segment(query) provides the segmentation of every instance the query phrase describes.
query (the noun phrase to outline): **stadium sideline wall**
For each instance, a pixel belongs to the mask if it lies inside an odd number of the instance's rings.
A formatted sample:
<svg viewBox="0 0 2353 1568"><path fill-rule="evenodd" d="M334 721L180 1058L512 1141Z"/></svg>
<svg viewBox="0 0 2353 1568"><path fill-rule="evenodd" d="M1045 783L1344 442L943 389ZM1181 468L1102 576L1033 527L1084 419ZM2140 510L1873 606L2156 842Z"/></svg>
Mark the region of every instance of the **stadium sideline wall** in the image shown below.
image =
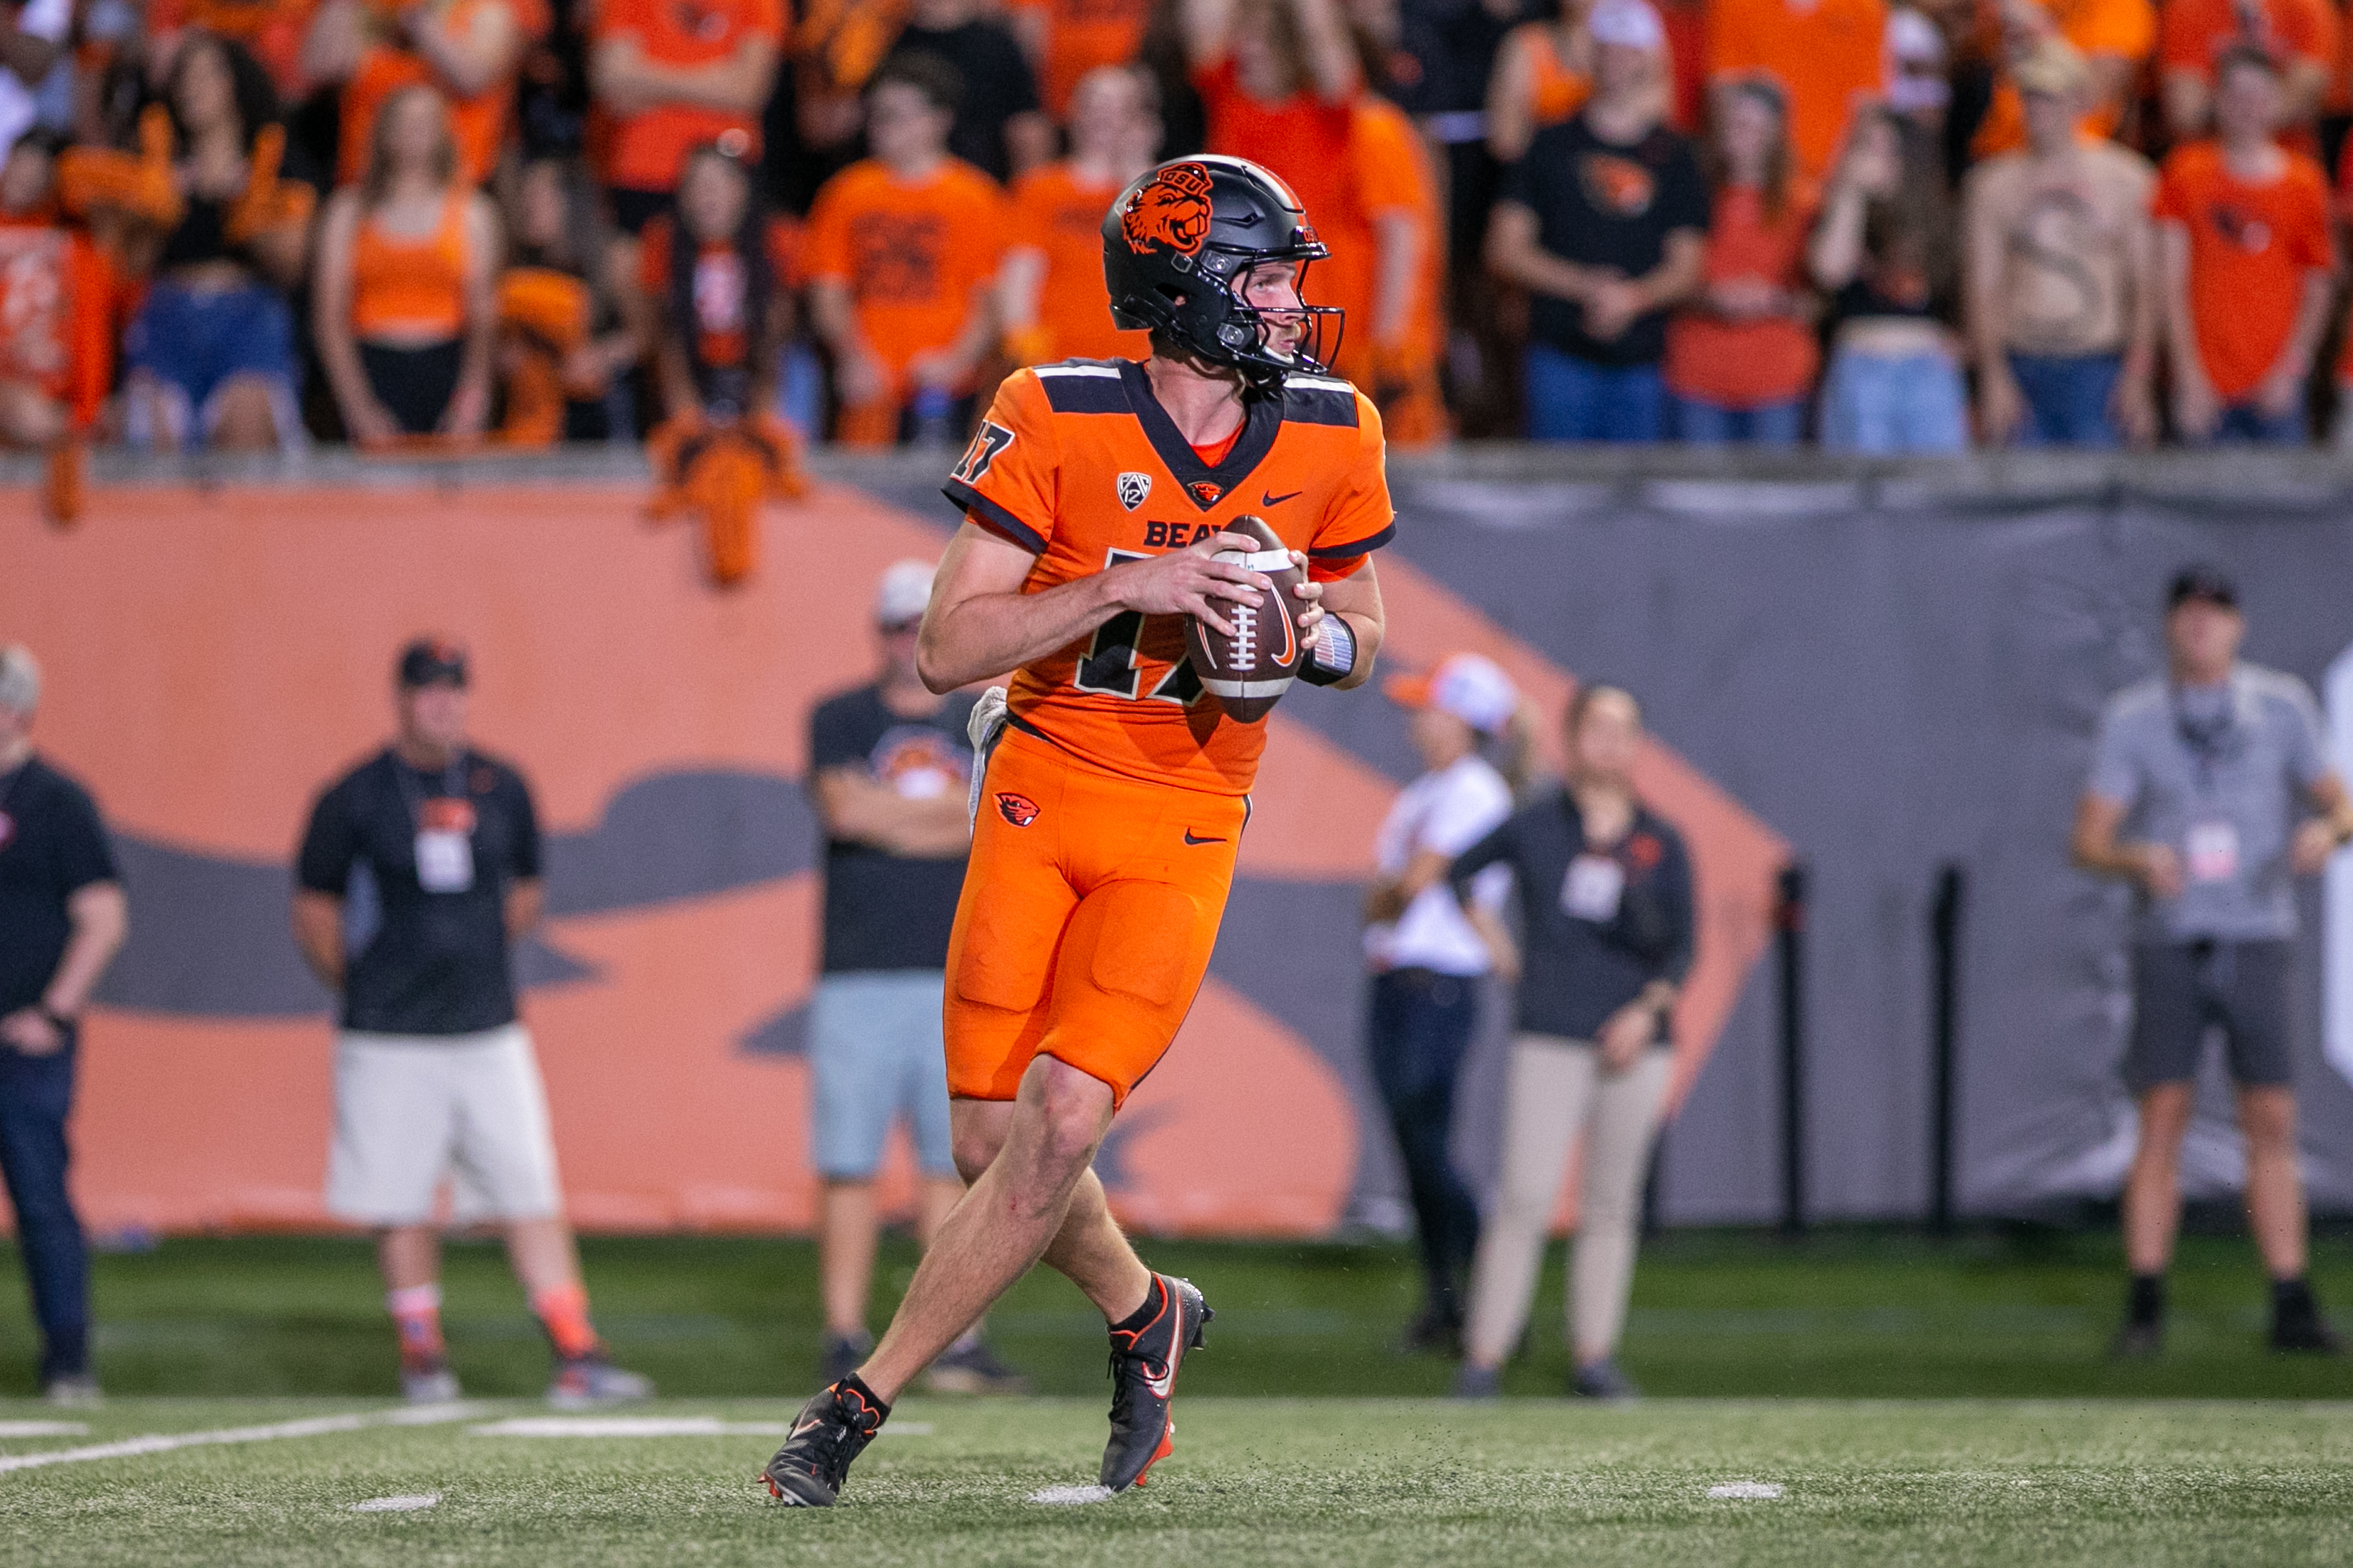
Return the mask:
<svg viewBox="0 0 2353 1568"><path fill-rule="evenodd" d="M181 1228L315 1226L327 1129L326 1005L285 936L286 863L314 791L385 736L390 651L416 630L452 632L477 650L477 734L533 778L549 833L550 923L522 957L574 1212L593 1228L802 1228L811 1217L800 1024L815 956L815 823L800 789L810 703L869 674L868 595L890 560L937 552L952 522L929 460L831 463L814 500L771 510L754 584L727 597L703 587L687 535L641 522L642 485L607 460L470 472L331 463L195 488L149 470L99 489L79 531L48 531L23 489L0 499L0 637L30 642L50 672L40 743L96 788L115 828L133 900L133 937L87 1031L77 1180L95 1225ZM1514 451L1396 467L1402 530L1380 565L1400 666L1469 646L1494 654L1553 712L1578 676L1628 684L1644 699L1655 737L1643 786L1699 849L1703 961L1680 1025L1682 1112L1668 1141L1661 1200L1669 1221L1761 1220L1777 1205L1769 906L1773 871L1794 853L1812 866L1812 1198L1822 1215L1914 1215L1927 1194L1926 911L1936 866L1957 859L1972 876L1963 999L1962 1204L1984 1212L2114 1191L2131 1124L2112 1069L2121 1044L2120 900L2064 868L2064 837L2101 696L2155 667L2158 588L2181 559L2209 556L2240 574L2253 622L2249 656L2322 681L2353 636L2353 501L2321 461L2073 461L1870 470L1815 463L1762 472ZM1375 696L1299 690L1282 708L1213 977L1171 1057L1130 1103L1101 1162L1124 1215L1150 1229L1315 1236L1396 1179L1359 1062L1355 916L1373 826L1413 767L1399 713ZM2353 1207L2353 1091L2322 1063L2316 895L2297 1016L2316 1200ZM2191 1149L2192 1184L2219 1190L2237 1173L2214 1104ZM1462 1127L1474 1167L1492 1109L1472 1106Z"/></svg>

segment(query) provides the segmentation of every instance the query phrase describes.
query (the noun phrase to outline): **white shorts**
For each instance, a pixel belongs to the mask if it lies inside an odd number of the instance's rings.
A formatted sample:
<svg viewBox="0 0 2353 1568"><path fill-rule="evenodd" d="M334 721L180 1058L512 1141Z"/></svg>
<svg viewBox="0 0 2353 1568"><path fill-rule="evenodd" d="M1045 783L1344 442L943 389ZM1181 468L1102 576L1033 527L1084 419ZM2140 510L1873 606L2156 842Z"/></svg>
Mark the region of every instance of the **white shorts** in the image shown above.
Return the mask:
<svg viewBox="0 0 2353 1568"><path fill-rule="evenodd" d="M433 1220L437 1190L446 1176L452 1182L454 1218L459 1223L543 1217L560 1213L561 1199L545 1098L529 1033L518 1022L476 1035L420 1037L345 1032L338 1037L335 1069L335 1122L324 1202L331 1214L348 1222L375 1226L425 1224Z"/></svg>

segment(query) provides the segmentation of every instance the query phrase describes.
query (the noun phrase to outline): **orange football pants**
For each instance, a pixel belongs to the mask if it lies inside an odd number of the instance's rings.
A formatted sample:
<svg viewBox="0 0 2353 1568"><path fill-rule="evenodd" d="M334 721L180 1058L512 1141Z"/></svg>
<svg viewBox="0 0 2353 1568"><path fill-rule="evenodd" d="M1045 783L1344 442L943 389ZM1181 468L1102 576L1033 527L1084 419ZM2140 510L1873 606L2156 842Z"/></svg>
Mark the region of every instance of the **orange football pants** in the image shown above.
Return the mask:
<svg viewBox="0 0 2353 1568"><path fill-rule="evenodd" d="M1161 1058L1188 1012L1206 973L1230 886L1248 805L1246 799L1134 781L1103 771L1017 729L1007 730L989 761L948 957L944 1023L949 1091L955 1097L1010 1101L1032 1059L1048 1055L1107 1083L1118 1106Z"/></svg>

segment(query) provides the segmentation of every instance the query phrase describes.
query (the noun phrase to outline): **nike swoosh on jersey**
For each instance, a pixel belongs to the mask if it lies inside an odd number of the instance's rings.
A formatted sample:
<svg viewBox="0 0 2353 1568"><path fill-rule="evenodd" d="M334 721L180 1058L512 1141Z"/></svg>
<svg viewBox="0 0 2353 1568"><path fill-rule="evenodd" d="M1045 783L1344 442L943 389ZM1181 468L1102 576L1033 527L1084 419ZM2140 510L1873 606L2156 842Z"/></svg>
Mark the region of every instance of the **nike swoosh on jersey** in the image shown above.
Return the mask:
<svg viewBox="0 0 2353 1568"><path fill-rule="evenodd" d="M1261 505L1265 507L1272 507L1297 497L1304 492L1296 490L1279 495L1262 491Z"/></svg>
<svg viewBox="0 0 2353 1568"><path fill-rule="evenodd" d="M1188 826L1184 832L1184 842L1189 846L1198 846L1222 843L1226 841L1222 837L1197 837Z"/></svg>

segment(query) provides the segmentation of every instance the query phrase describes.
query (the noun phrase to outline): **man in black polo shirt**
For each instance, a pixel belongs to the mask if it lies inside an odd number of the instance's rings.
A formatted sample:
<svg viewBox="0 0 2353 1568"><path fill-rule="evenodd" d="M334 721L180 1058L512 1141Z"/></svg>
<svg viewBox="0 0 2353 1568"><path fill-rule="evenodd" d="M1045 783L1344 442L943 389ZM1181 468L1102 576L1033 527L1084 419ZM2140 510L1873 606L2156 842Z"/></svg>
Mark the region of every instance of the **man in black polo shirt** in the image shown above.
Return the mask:
<svg viewBox="0 0 2353 1568"><path fill-rule="evenodd" d="M15 1215L34 1311L44 1340L39 1373L47 1397L62 1405L94 1403L100 1390L88 1364L88 1264L83 1235L69 1194L66 1123L71 1099L80 1014L127 931L126 903L105 832L92 799L80 785L35 755L29 734L40 691L40 669L28 649L0 647L0 1163Z"/></svg>
<svg viewBox="0 0 2353 1568"><path fill-rule="evenodd" d="M963 1194L952 1147L943 1028L945 962L969 845L967 792L973 759L965 732L974 700L930 693L915 672L915 645L935 572L932 563L902 560L883 573L875 605L881 678L821 703L811 717L811 789L827 838L822 969L809 1011L812 1153L821 1179L820 1266L826 1324L825 1376L834 1382L854 1372L874 1347L865 1321L878 1230L872 1187L891 1122L903 1115L921 1173L918 1235L924 1243ZM976 1331L962 1337L927 1372L927 1385L943 1393L1019 1392L1023 1380L997 1362Z"/></svg>
<svg viewBox="0 0 2353 1568"><path fill-rule="evenodd" d="M1485 258L1492 272L1529 290L1532 314L1525 363L1527 435L1536 440L1655 442L1665 438L1663 363L1669 312L1702 284L1709 194L1686 139L1661 124L1657 79L1665 40L1662 22L1646 0L1596 0L1585 22L1594 44L1594 97L1578 116L1540 131L1508 173L1491 218Z"/></svg>
<svg viewBox="0 0 2353 1568"><path fill-rule="evenodd" d="M396 666L397 735L393 744L342 778L316 804L301 849L292 926L304 959L341 1001L335 1073L336 1115L325 1197L330 1213L376 1230L389 1310L399 1333L403 1393L420 1404L458 1397L440 1329L436 1190L451 1176L457 1220L501 1223L513 1267L558 1358L549 1401L575 1406L649 1394L647 1380L612 1366L590 1322L573 1236L563 1215L545 1099L530 1038L517 1017L510 945L537 923L543 907L537 822L528 785L512 766L466 746L468 666L462 648L423 638L405 648Z"/></svg>

